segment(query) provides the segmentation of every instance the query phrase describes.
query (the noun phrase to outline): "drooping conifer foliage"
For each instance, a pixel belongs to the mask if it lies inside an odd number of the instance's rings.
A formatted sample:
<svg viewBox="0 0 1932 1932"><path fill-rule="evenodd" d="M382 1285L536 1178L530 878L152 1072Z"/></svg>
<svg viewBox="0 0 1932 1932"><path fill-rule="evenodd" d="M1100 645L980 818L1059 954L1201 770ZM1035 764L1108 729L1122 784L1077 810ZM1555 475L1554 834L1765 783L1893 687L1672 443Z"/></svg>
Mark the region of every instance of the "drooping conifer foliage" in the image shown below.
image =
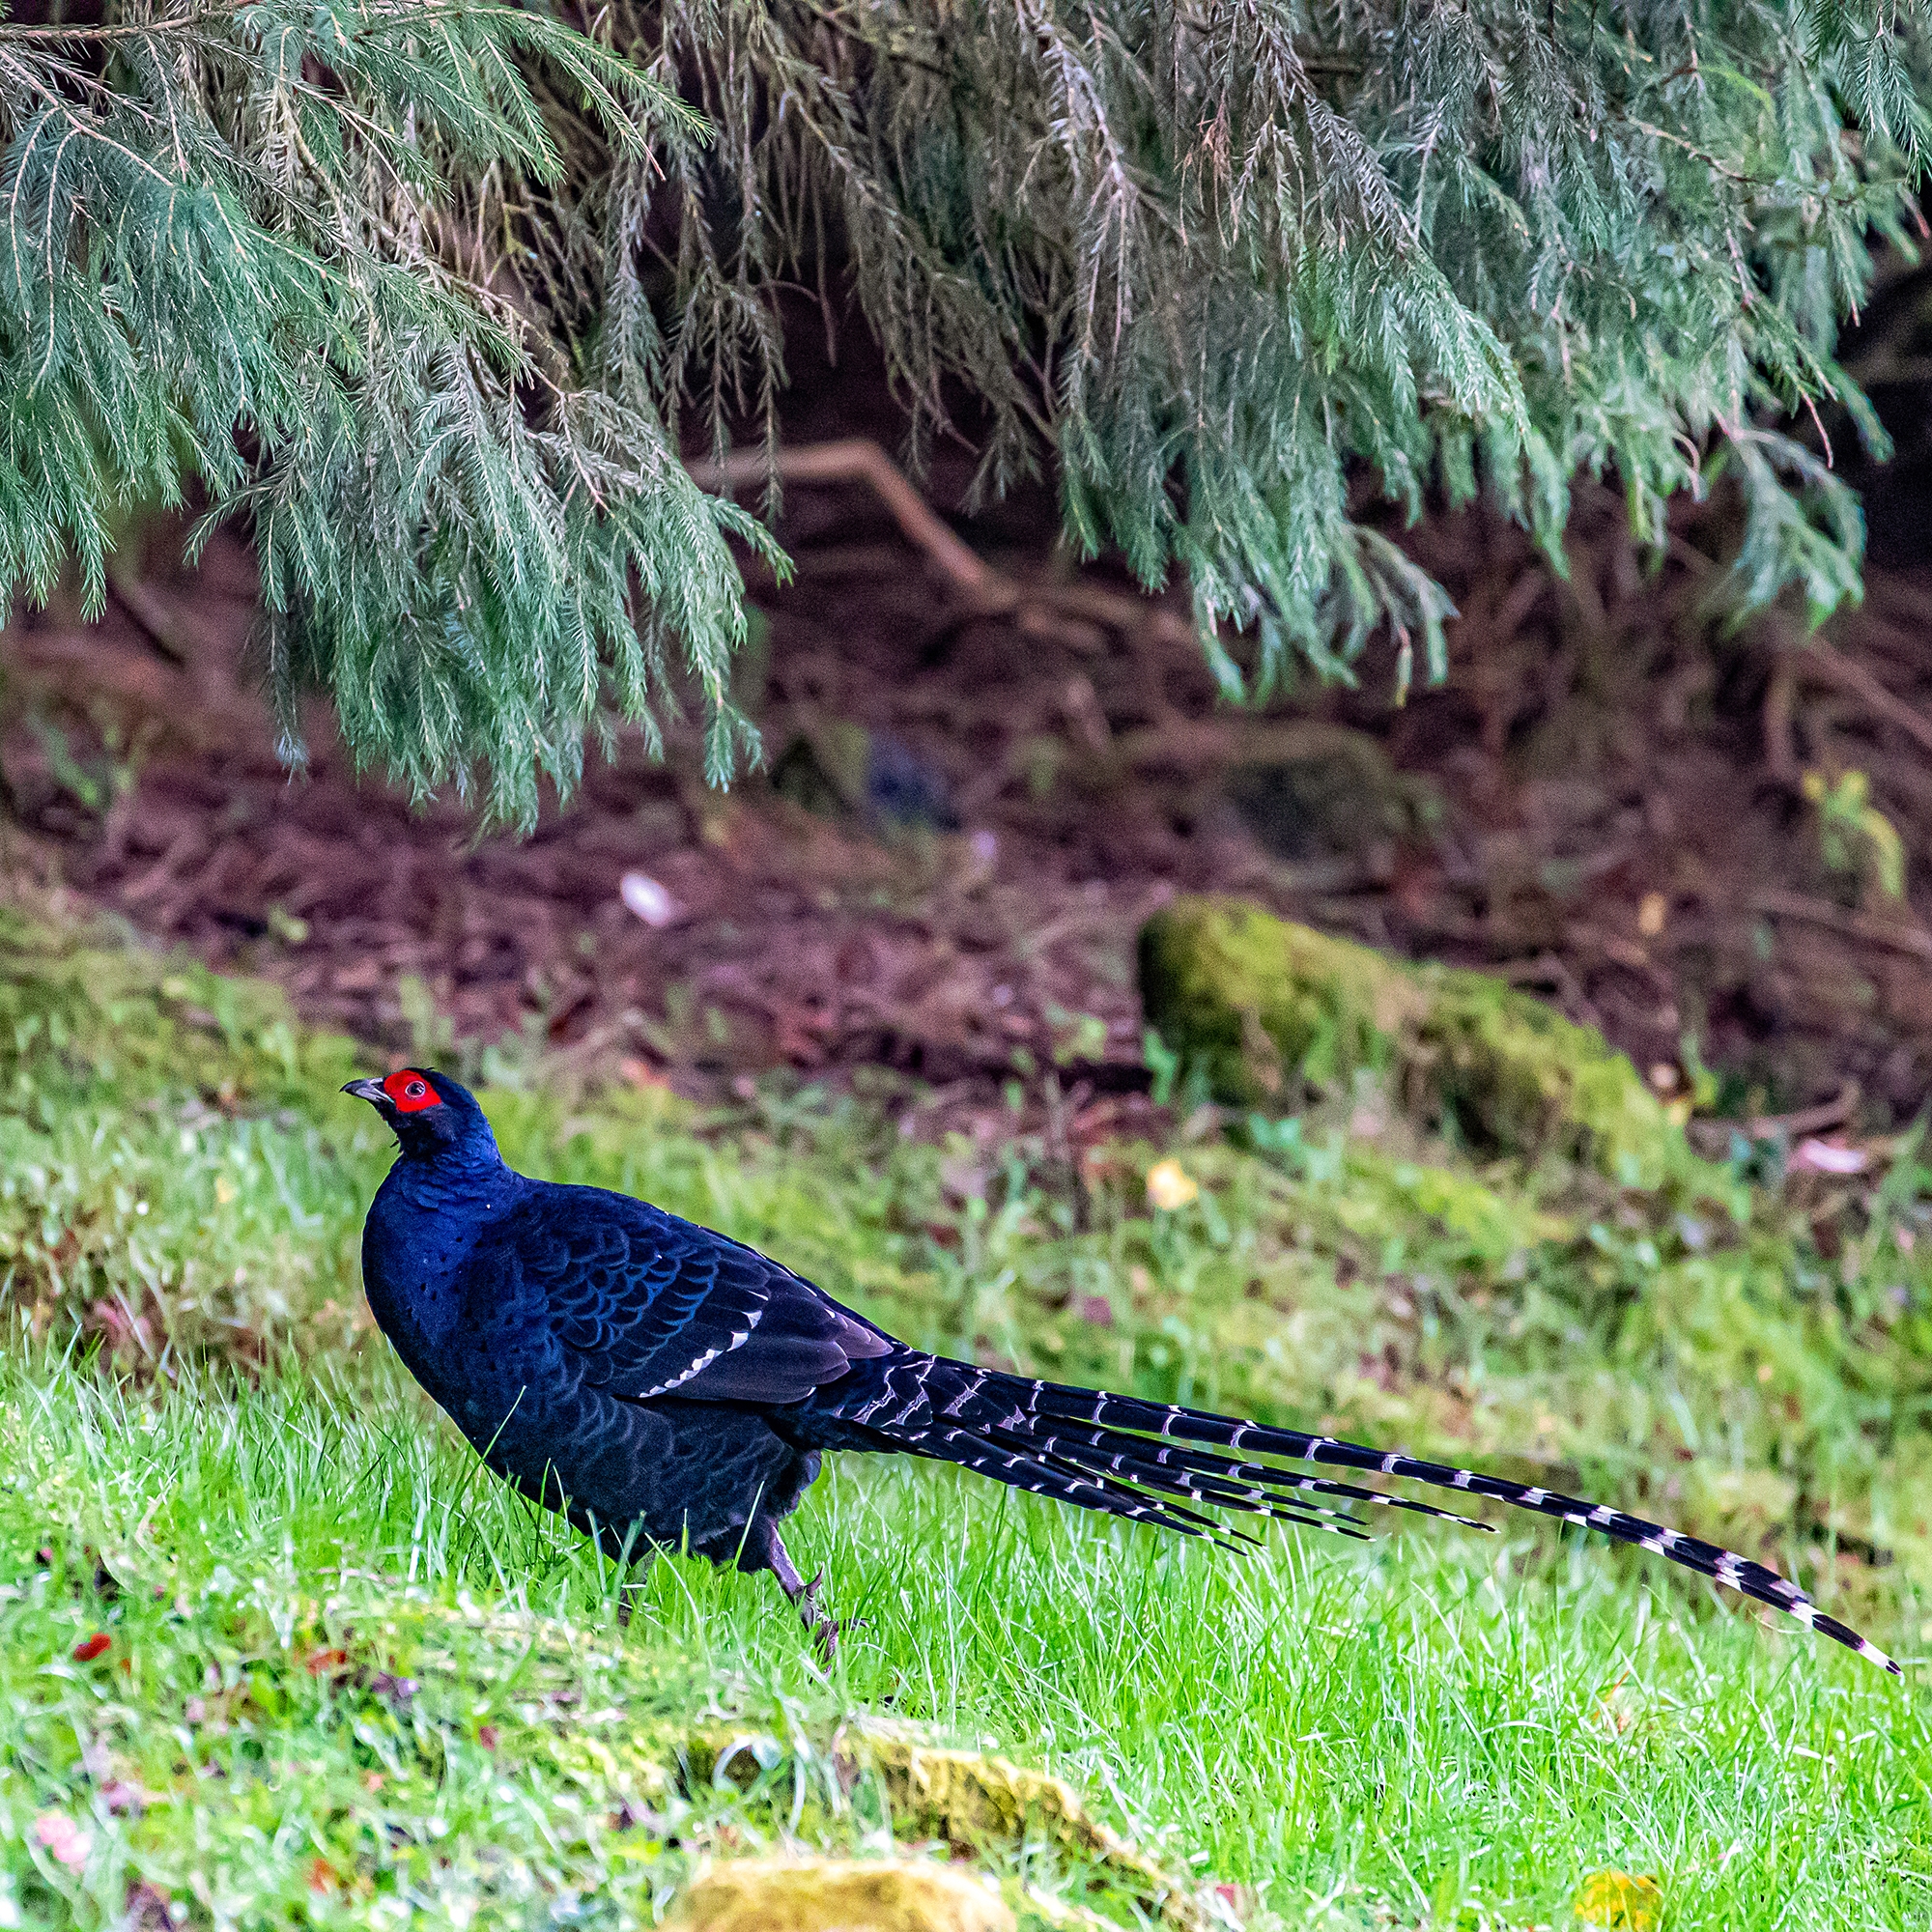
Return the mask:
<svg viewBox="0 0 1932 1932"><path fill-rule="evenodd" d="M876 333L922 438L956 420L983 448L983 487L1049 469L1082 545L1119 544L1149 583L1183 568L1223 682L1264 689L1297 660L1343 668L1378 622L1435 657L1447 601L1364 516L1364 499L1495 492L1555 547L1577 471L1613 472L1641 533L1661 536L1663 499L1730 472L1746 513L1731 585L1741 608L1796 585L1816 612L1856 592L1860 524L1811 424L1824 401L1878 434L1833 356L1878 234L1912 244L1932 83L1921 0L699 0L562 12L400 0L114 0L83 24L0 19L0 578L43 594L71 552L98 597L108 532L129 505L195 491L252 532L264 571L270 669L286 706L306 683L332 692L350 746L421 786L486 772L496 810L527 818L541 770L569 781L585 733L612 717L659 718L679 673L695 675L718 772L750 741L724 696L741 590L726 536L765 542L751 519L690 483L668 427L695 405L716 426L768 414L784 376L778 292L803 279Z"/></svg>

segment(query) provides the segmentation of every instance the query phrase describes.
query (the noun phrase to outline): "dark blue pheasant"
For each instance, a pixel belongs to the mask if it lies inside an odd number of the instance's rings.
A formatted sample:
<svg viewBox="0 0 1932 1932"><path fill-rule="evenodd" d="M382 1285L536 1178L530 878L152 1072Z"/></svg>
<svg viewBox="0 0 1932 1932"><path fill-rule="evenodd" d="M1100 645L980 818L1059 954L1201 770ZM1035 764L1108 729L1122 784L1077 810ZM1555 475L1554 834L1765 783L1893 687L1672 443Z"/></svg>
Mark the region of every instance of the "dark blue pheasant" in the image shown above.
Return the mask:
<svg viewBox="0 0 1932 1932"><path fill-rule="evenodd" d="M838 1632L790 1560L778 1531L831 1449L908 1454L958 1463L1016 1488L1192 1536L1226 1537L1203 1505L1361 1536L1348 1504L1384 1506L1487 1527L1403 1495L1277 1466L1275 1458L1419 1482L1554 1517L1655 1552L1776 1608L1894 1671L1898 1666L1791 1583L1754 1561L1614 1510L1557 1493L1331 1438L975 1367L912 1350L758 1252L625 1195L532 1180L506 1168L473 1096L440 1072L409 1069L344 1089L377 1106L402 1149L366 1218L362 1268L373 1313L410 1369L497 1473L596 1538L611 1552L684 1544L717 1563L771 1572L828 1649Z"/></svg>

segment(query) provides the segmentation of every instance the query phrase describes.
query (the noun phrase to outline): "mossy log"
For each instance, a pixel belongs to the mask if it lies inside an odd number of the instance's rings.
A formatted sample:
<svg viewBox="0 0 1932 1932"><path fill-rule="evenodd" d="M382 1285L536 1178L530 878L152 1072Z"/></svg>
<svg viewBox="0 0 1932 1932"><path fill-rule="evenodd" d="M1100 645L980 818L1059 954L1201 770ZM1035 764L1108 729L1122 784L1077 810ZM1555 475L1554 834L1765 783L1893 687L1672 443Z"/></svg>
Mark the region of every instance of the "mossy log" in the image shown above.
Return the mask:
<svg viewBox="0 0 1932 1932"><path fill-rule="evenodd" d="M1530 996L1480 972L1394 961L1365 947L1320 933L1240 900L1184 896L1150 919L1139 938L1139 977L1146 1017L1172 1050L1202 1071L1213 1095L1234 1105L1286 1112L1311 1098L1348 1091L1359 1072L1378 1076L1410 1113L1478 1151L1588 1161L1624 1185L1654 1186L1694 1163L1680 1126L1629 1063L1594 1030L1574 1024Z"/></svg>

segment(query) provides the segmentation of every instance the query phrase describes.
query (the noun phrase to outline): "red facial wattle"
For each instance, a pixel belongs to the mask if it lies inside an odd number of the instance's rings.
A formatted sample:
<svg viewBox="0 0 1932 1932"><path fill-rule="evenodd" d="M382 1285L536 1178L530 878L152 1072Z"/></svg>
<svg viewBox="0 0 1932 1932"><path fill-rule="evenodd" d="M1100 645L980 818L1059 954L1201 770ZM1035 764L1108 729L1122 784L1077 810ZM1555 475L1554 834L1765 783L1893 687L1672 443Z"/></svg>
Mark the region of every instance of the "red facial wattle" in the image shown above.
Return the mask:
<svg viewBox="0 0 1932 1932"><path fill-rule="evenodd" d="M397 1112L403 1114L418 1113L442 1104L440 1097L421 1074L411 1069L401 1069L387 1077L383 1083L383 1091Z"/></svg>

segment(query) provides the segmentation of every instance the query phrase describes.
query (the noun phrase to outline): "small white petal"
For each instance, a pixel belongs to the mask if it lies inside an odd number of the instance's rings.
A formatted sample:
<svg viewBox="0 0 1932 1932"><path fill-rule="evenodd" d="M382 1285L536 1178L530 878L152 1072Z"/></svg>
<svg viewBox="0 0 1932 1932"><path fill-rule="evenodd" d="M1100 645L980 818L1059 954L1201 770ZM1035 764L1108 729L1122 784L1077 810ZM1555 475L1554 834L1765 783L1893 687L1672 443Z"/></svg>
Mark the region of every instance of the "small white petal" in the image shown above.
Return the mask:
<svg viewBox="0 0 1932 1932"><path fill-rule="evenodd" d="M626 908L646 924L654 928L660 928L672 924L684 909L663 884L645 873L634 871L623 875L620 886L620 895Z"/></svg>

